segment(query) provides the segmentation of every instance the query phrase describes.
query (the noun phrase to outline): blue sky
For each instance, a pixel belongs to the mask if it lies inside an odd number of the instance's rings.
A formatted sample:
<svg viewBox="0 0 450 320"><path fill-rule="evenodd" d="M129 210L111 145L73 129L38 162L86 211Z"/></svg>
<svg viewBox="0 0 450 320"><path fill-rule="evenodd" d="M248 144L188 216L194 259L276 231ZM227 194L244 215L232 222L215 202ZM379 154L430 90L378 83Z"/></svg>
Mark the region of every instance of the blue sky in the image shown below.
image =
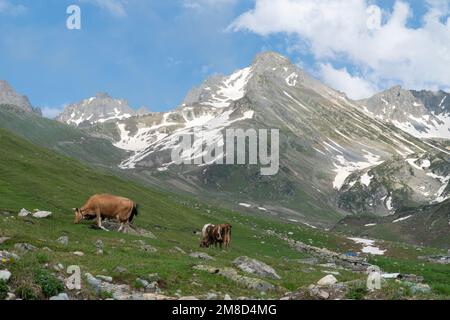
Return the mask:
<svg viewBox="0 0 450 320"><path fill-rule="evenodd" d="M376 1L356 0L339 1L335 0L314 1L310 0L177 0L170 1L140 0L0 0L0 78L8 81L17 91L28 95L33 105L45 108L48 115L52 115L65 104L78 101L103 90L115 97L128 99L133 107L147 106L153 111L164 111L175 107L182 101L188 90L214 73L230 73L236 69L249 65L257 53L266 50L273 50L288 56L296 63L325 82L355 98L359 98L398 83L411 88L450 89L449 66L446 53L450 56L450 27L447 1L439 0L397 2L389 0ZM373 4L380 8L381 24L377 30L369 32L359 39L349 39L353 34L360 36L363 23L350 21L358 17L367 20L367 10ZM66 26L66 8L72 4L80 5L82 13L82 30L68 30ZM435 23L425 23L425 17L435 10L440 13L431 17ZM407 19L402 21L403 5L408 8ZM358 46L369 47L365 51Z"/></svg>

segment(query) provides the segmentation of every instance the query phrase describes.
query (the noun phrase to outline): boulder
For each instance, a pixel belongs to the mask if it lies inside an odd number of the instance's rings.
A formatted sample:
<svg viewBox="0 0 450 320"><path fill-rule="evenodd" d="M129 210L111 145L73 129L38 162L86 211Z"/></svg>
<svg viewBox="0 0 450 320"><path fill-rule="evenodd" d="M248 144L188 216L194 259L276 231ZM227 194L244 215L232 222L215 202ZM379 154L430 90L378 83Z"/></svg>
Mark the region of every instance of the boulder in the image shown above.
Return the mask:
<svg viewBox="0 0 450 320"><path fill-rule="evenodd" d="M148 244L143 244L140 249L143 251L153 253L157 252L157 249L154 247Z"/></svg>
<svg viewBox="0 0 450 320"><path fill-rule="evenodd" d="M31 213L31 212L23 208L22 208L18 214L19 217L26 217L30 215Z"/></svg>
<svg viewBox="0 0 450 320"><path fill-rule="evenodd" d="M50 217L52 214L52 212L46 211L37 211L32 214L33 217L36 218L40 219Z"/></svg>
<svg viewBox="0 0 450 320"><path fill-rule="evenodd" d="M117 267L112 271L115 273L126 273L128 270L125 268L119 266Z"/></svg>
<svg viewBox="0 0 450 320"><path fill-rule="evenodd" d="M61 293L56 296L51 297L49 300L56 301L70 300L69 296L65 293Z"/></svg>
<svg viewBox="0 0 450 320"><path fill-rule="evenodd" d="M0 270L0 281L8 282L10 280L11 276L11 272L10 272L7 270Z"/></svg>
<svg viewBox="0 0 450 320"><path fill-rule="evenodd" d="M217 300L218 296L216 293L209 292L206 297L206 300Z"/></svg>
<svg viewBox="0 0 450 320"><path fill-rule="evenodd" d="M16 243L13 248L19 251L27 252L30 251L34 251L38 248L32 245L27 243Z"/></svg>
<svg viewBox="0 0 450 320"><path fill-rule="evenodd" d="M214 260L214 258L205 253L199 252L194 252L189 255L191 257L200 259L205 260Z"/></svg>
<svg viewBox="0 0 450 320"><path fill-rule="evenodd" d="M317 284L319 286L331 286L337 283L337 279L332 275L327 275L318 281Z"/></svg>
<svg viewBox="0 0 450 320"><path fill-rule="evenodd" d="M79 251L76 251L72 253L77 256L82 257L85 255L83 252Z"/></svg>
<svg viewBox="0 0 450 320"><path fill-rule="evenodd" d="M95 277L103 281L111 283L113 280L113 278L109 276L99 275L96 276L98 277Z"/></svg>
<svg viewBox="0 0 450 320"><path fill-rule="evenodd" d="M152 239L156 239L156 237L153 233L148 230L134 226L135 225L126 225L121 232L128 234L133 235L139 236ZM102 226L108 230L118 232L119 229L121 225L115 221L111 220L107 220L102 223Z"/></svg>
<svg viewBox="0 0 450 320"><path fill-rule="evenodd" d="M66 246L69 244L69 237L67 236L61 236L61 237L57 239L57 243L58 242L63 245Z"/></svg>
<svg viewBox="0 0 450 320"><path fill-rule="evenodd" d="M413 284L410 289L411 289L411 292L413 295L418 294L426 294L431 293L431 288L429 285L420 283L415 283L417 284Z"/></svg>
<svg viewBox="0 0 450 320"><path fill-rule="evenodd" d="M12 238L6 237L0 237L0 245L11 239Z"/></svg>
<svg viewBox="0 0 450 320"><path fill-rule="evenodd" d="M234 259L233 264L243 271L249 273L255 274L264 277L275 279L282 279L276 272L273 268L262 262L245 256Z"/></svg>

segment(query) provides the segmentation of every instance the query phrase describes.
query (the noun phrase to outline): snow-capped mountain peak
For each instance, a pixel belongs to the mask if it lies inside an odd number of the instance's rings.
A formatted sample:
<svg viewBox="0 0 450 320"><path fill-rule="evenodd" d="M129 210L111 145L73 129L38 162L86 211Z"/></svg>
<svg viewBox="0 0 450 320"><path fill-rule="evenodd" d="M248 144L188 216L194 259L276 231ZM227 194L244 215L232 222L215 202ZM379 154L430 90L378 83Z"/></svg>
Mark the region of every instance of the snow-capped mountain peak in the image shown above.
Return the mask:
<svg viewBox="0 0 450 320"><path fill-rule="evenodd" d="M430 91L424 91L404 90L399 85L378 94L369 99L361 101L362 105L367 109L364 109L378 119L392 124L414 136L420 138L435 138L450 139L450 94L443 91L434 92Z"/></svg>
<svg viewBox="0 0 450 320"><path fill-rule="evenodd" d="M129 105L127 101L123 99L115 99L106 93L97 93L95 96L85 99L80 102L66 106L64 110L57 118L58 121L77 126L86 125L90 125L129 118L137 114Z"/></svg>

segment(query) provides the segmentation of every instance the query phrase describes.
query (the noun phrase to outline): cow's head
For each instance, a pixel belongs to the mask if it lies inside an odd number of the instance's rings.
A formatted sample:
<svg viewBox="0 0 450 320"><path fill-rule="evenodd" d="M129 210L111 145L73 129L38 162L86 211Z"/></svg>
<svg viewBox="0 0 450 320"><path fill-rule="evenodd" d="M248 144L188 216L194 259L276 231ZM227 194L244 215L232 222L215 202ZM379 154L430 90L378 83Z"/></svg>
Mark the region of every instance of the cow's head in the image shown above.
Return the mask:
<svg viewBox="0 0 450 320"><path fill-rule="evenodd" d="M73 210L75 214L75 218L74 223L77 224L81 222L84 218L84 217L80 209L78 208L73 208Z"/></svg>

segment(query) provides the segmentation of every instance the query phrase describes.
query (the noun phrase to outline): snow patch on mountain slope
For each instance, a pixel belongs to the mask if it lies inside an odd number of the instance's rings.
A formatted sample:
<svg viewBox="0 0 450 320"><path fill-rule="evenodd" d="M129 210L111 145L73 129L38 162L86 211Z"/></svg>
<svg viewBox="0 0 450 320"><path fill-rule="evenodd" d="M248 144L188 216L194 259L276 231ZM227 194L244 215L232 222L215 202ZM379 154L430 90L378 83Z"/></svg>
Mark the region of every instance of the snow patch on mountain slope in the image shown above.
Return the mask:
<svg viewBox="0 0 450 320"><path fill-rule="evenodd" d="M367 161L352 162L345 159L344 155L339 155L335 158L336 162L334 162L335 170L336 174L335 178L333 182L333 187L338 190L340 190L344 184L347 177L351 175L353 172L362 170L382 164L385 161L380 161L381 156L375 155L370 152L363 150L367 153L363 156ZM367 183L367 180L362 181Z"/></svg>
<svg viewBox="0 0 450 320"><path fill-rule="evenodd" d="M407 220L413 216L411 215L404 217L394 220L393 223L396 223L401 222Z"/></svg>
<svg viewBox="0 0 450 320"><path fill-rule="evenodd" d="M210 100L202 103L203 105L207 105L216 108L224 108L229 107L232 102L241 99L245 94L245 90L248 82L251 77L252 73L252 68L248 67L238 71L233 74L222 82L218 90L212 95Z"/></svg>
<svg viewBox="0 0 450 320"><path fill-rule="evenodd" d="M402 130L416 137L424 139L427 138L437 138L450 139L450 114L444 114L436 115L434 113L432 119L427 115L423 116L420 118L409 115L409 119L412 121L406 121L402 122L395 120L392 121L393 124Z"/></svg>
<svg viewBox="0 0 450 320"><path fill-rule="evenodd" d="M384 255L384 253L388 250L383 250L376 246L374 246L375 242L375 240L366 239L362 238L347 238L350 240L354 241L355 243L363 245L361 252L370 254L375 255Z"/></svg>
<svg viewBox="0 0 450 320"><path fill-rule="evenodd" d="M206 150L203 150L203 144L206 140L210 146L213 142L219 146L223 145L223 135L222 131L233 123L254 118L254 111L250 110L244 112L240 117L232 118L234 110L225 110L216 116L204 115L197 118L191 118L185 123L174 123L166 122L164 126L176 124L184 126L169 134L160 132L157 126L140 130L136 136L130 137L128 133L123 127L120 129L122 134L121 141L115 145L123 149L136 152L133 155L121 163L120 168L125 169L129 169L134 168L137 163L153 153L158 151L171 150L176 148L180 145L182 136L194 135L194 128L202 128L202 139L194 139L191 148L185 149L181 156L182 161L191 161L206 154ZM173 163L169 162L162 165L164 168L169 166ZM212 162L220 157L224 154L219 154ZM148 143L141 143L143 138Z"/></svg>

